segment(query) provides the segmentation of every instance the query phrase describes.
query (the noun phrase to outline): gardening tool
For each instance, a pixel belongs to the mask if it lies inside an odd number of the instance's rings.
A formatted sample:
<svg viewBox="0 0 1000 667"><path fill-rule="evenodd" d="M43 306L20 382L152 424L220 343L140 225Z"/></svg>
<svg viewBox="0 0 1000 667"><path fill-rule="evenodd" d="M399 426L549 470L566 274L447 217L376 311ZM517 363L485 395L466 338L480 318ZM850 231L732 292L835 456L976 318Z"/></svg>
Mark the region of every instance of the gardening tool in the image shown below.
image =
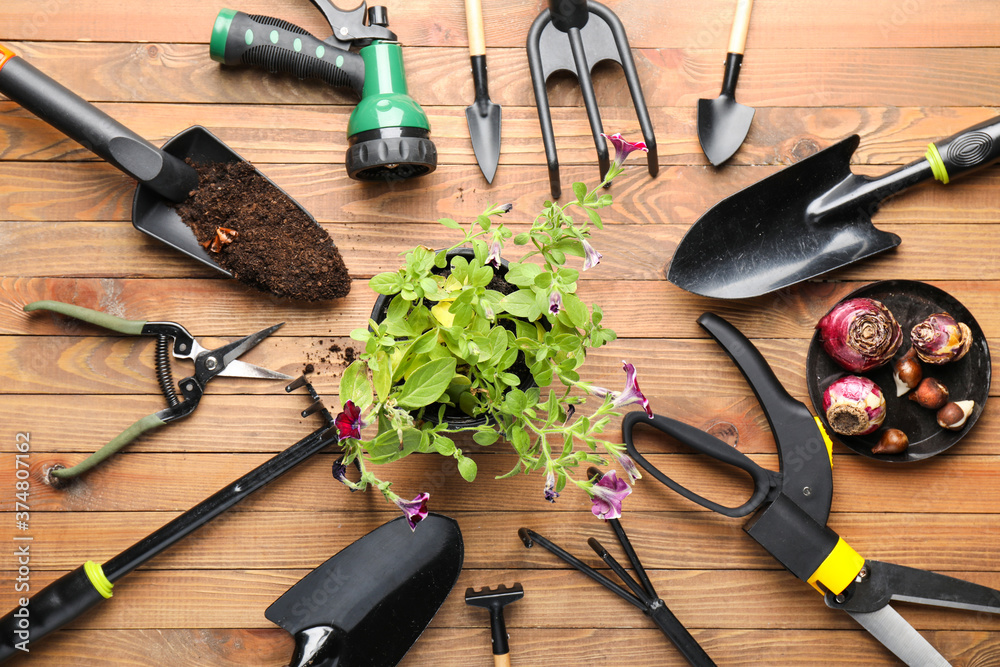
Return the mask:
<svg viewBox="0 0 1000 667"><path fill-rule="evenodd" d="M89 561L44 588L29 599L30 621L27 629L20 623L18 614L27 607L18 607L0 620L0 662L20 652L16 644L30 639L32 651L37 641L74 620L102 601L112 596L114 583L172 545L327 446L337 442L338 434L333 418L311 385L303 375L285 387L288 393L304 386L314 403L301 413L304 418L312 414L320 414L324 424L312 433L230 484L101 565L93 561ZM405 559L400 559L394 566L405 567Z"/></svg>
<svg viewBox="0 0 1000 667"><path fill-rule="evenodd" d="M219 376L264 379L292 379L290 376L241 361L237 358L254 347L284 324L272 326L228 344L212 350L205 349L183 326L173 322L130 321L105 313L74 305L56 301L37 301L24 306L24 312L48 310L131 336L156 336L156 373L159 386L168 404L166 408L138 420L84 461L70 468L60 467L53 469L49 475L58 480L67 480L78 476L94 467L147 431L187 417L196 409L208 382ZM188 359L194 363L195 375L182 379L179 384L182 400L178 398L170 364L170 354L176 359Z"/></svg>
<svg viewBox="0 0 1000 667"><path fill-rule="evenodd" d="M622 581L628 586L628 590L547 539L527 528L519 529L518 534L527 549L537 543L547 550L642 611L654 621L664 634L677 648L688 662L695 667L716 667L714 662L658 596L627 535L619 519L608 519L610 524L635 571L639 581L635 580L607 550L598 540L589 537L588 544ZM588 472L588 477L600 479L601 472L592 467Z"/></svg>
<svg viewBox="0 0 1000 667"><path fill-rule="evenodd" d="M697 320L736 363L760 402L775 439L780 470L765 469L729 445L701 430L658 414L651 421L641 411L624 415L623 436L628 453L654 478L695 503L731 518L753 514L743 529L794 575L813 586L831 608L844 610L900 659L910 666L945 666L950 664L888 604L893 600L1000 614L1000 591L935 573L864 558L827 526L832 498L832 444L818 419L802 403L789 396L757 349L737 329L719 316L707 312ZM697 452L746 472L754 483L749 500L735 507L710 500L679 484L652 465L633 440L633 430L638 423L649 424Z"/></svg>
<svg viewBox="0 0 1000 667"><path fill-rule="evenodd" d="M735 90L740 72L745 48L753 0L738 0L735 17L730 36L723 83L720 95L714 99L700 99L698 105L698 134L701 147L712 164L718 166L725 162L739 149L746 137L756 109L736 103Z"/></svg>
<svg viewBox="0 0 1000 667"><path fill-rule="evenodd" d="M269 606L265 613L266 618L293 634L296 644L289 667L332 667L358 665L369 667L393 667L401 660L432 619L452 589L462 568L464 552L462 536L456 520L432 512L424 518L415 531L411 531L404 516L394 519L364 536L312 571Z"/></svg>
<svg viewBox="0 0 1000 667"><path fill-rule="evenodd" d="M32 113L139 181L133 200L132 221L135 228L229 277L233 277L231 273L219 265L199 243L194 233L181 219L171 204L184 201L198 185L198 174L185 160L200 163L244 162L243 158L203 127L193 126L171 138L159 149L43 73L0 44L0 92ZM282 190L277 189L312 220L308 213Z"/></svg>
<svg viewBox="0 0 1000 667"><path fill-rule="evenodd" d="M465 109L472 145L480 168L488 183L492 183L499 163L501 136L501 106L493 103L489 97L486 61L485 36L481 0L465 0L466 17L470 48L471 66L475 91L475 102Z"/></svg>
<svg viewBox="0 0 1000 667"><path fill-rule="evenodd" d="M261 67L272 73L281 72L294 74L301 79L319 79L334 87L350 87L362 97L348 121L347 172L352 179L367 181L391 181L419 176L435 171L438 152L429 137L430 124L422 108L408 93L400 45L395 34L388 29L388 15L385 6L367 7L366 1L351 11L342 11L328 0L310 0L323 13L334 33L321 41L301 28L284 20L223 9L216 18L210 42L210 58L226 65L245 65ZM348 50L353 46L361 47L357 53Z"/></svg>
<svg viewBox="0 0 1000 667"><path fill-rule="evenodd" d="M515 583L511 588L501 584L496 589L486 588L477 591L470 587L466 590L465 599L467 605L488 609L490 616L492 651L494 658L495 667L509 667L511 663L508 641L508 636L505 623L503 608L508 605L522 598L524 593L521 583Z"/></svg>
<svg viewBox="0 0 1000 667"><path fill-rule="evenodd" d="M666 278L683 289L702 295L720 298L742 298L756 296L788 286L895 247L901 242L899 236L876 229L870 219L885 198L932 178L947 184L955 177L985 167L1000 158L1000 116L974 126L929 146L924 157L876 178L850 172L850 160L860 141L856 134L719 202L694 223L675 250Z"/></svg>
<svg viewBox="0 0 1000 667"><path fill-rule="evenodd" d="M610 167L609 156L590 72L600 62L611 59L622 66L648 152L647 163L650 176L658 174L657 150L653 130L625 30L620 20L610 9L593 0L549 0L549 9L543 10L531 26L527 39L527 53L548 167L552 198L561 196L558 159L546 87L547 78L554 72L564 70L575 74L579 82L598 155L600 173L602 180Z"/></svg>

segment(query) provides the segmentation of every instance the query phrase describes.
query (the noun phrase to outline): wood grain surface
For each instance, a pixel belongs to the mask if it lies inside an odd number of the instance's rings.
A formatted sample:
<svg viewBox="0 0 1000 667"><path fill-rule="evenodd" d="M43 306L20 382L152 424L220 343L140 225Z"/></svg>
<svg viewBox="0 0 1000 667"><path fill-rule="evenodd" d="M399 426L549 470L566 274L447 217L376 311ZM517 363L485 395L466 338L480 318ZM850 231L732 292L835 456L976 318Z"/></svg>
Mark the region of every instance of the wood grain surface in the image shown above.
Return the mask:
<svg viewBox="0 0 1000 667"><path fill-rule="evenodd" d="M351 182L344 169L347 120L357 100L351 92L260 70L221 67L208 57L208 38L219 6L199 0L4 0L0 8L0 42L157 146L192 125L205 125L293 196L332 234L355 280L349 297L320 305L268 298L189 260L130 227L134 181L0 95L0 613L17 604L15 537L31 536L31 592L90 559L101 563L315 429L318 418L299 415L309 401L273 382L218 378L190 419L147 434L67 489L55 490L42 480L48 466L77 462L142 416L164 406L155 378L152 340L121 336L48 313L23 313L28 302L54 298L132 319L177 321L210 346L281 321L285 326L246 356L247 361L295 375L311 364L316 388L334 408L353 329L365 326L374 299L366 280L399 265L400 254L419 243L438 248L455 242L438 217L470 222L489 202L512 202L511 227L522 230L551 195L524 45L529 25L548 4L545 0L483 0L491 99L504 107L501 164L491 187L477 169L463 110L473 99L463 2L385 0L391 25L403 46L409 89L428 114L440 164L430 176L392 184ZM766 418L739 371L694 321L706 310L722 314L753 340L792 395L808 403L804 362L816 321L838 300L871 280L923 280L951 293L974 314L991 344L1000 339L1000 176L994 167L950 185L925 184L885 203L874 222L904 241L891 252L763 297L733 302L694 297L664 280L673 251L691 224L718 200L855 133L861 141L851 163L858 174L877 175L922 157L927 145L1000 112L1000 17L992 0L755 2L737 99L758 110L746 142L725 168L711 168L696 139L696 100L719 94L733 0L604 0L625 24L655 130L661 170L654 180L634 157L609 191L615 199L593 241L604 261L581 276L581 296L602 306L618 340L588 356L585 379L612 387L621 383L621 359L634 362L654 411L727 436L761 466L778 466ZM325 450L116 584L114 598L30 649L10 665L276 666L288 664L293 639L263 617L266 607L308 572L397 513L376 494L351 494L329 475L336 453ZM618 552L611 529L594 518L583 495L568 491L550 505L535 475L496 481L514 462L504 442L483 448L462 437L457 442L480 466L476 483L462 481L452 459L411 457L384 470L403 496L430 491L432 509L458 519L465 541L464 570L451 594L402 667L485 667L493 665L486 614L464 605L463 590L521 581L527 595L506 610L513 665L684 665L684 659L645 616L540 548L525 549L516 530L529 526L596 566L586 538L595 537ZM896 665L901 663L845 614L834 611L745 534L741 523L695 506L646 476L626 501L623 522L661 597L720 666ZM966 438L942 455L914 464L882 466L835 443L832 527L865 557L941 572L1000 590L1000 402L992 389L984 414ZM893 606L955 666L1000 666L1000 616L901 603ZM593 140L578 83L561 73L548 82L563 186L598 177ZM659 467L706 495L740 501L750 492L745 479L710 467L679 445L642 430L636 439ZM604 130L637 137L640 130L620 68L604 63L593 74ZM283 18L323 38L331 32L312 3L301 0L244 0L234 9ZM29 530L15 527L16 441L30 433Z"/></svg>

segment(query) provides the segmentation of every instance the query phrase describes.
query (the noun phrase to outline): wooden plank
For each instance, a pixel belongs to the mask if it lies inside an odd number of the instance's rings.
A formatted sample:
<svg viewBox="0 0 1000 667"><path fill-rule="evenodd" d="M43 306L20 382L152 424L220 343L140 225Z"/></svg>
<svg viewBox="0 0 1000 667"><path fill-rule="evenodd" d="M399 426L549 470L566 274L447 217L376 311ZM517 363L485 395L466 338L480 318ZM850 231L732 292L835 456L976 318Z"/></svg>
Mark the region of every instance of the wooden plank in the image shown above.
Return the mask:
<svg viewBox="0 0 1000 667"><path fill-rule="evenodd" d="M0 301L0 334L52 336L48 344L60 349L72 343L72 337L108 337L105 330L49 313L24 313L23 306L36 300L51 299L75 304L133 320L184 319L182 323L196 338L240 335L284 321L286 325L258 349L275 349L269 342L287 340L285 363L295 363L310 345L318 353L320 343L289 338L304 336L324 338L348 336L353 329L366 326L375 296L358 280L348 297L330 302L311 304L268 298L231 280L163 280L43 278L0 278L4 296ZM838 301L863 283L804 283L780 292L748 300L728 301L694 297L665 281L619 280L580 280L579 293L586 302L600 304L605 313L604 325L618 331L621 338L708 338L695 321L706 310L720 314L751 338L781 338L810 339L820 318ZM931 281L966 305L990 339L1000 331L1000 321L992 308L1000 285L995 281ZM642 308L621 299L623 293L642 295ZM8 350L18 347L17 340L7 340L2 343ZM142 340L118 340L122 344L142 346ZM31 364L52 363L41 358ZM802 344L801 355L805 354L807 344Z"/></svg>
<svg viewBox="0 0 1000 667"><path fill-rule="evenodd" d="M63 631L31 650L53 667L75 667L93 658L96 650L115 657L115 664L125 667L148 667L150 660L178 667L203 667L206 663L233 666L279 665L287 661L294 646L290 635L278 628L263 630L129 630ZM763 661L774 667L800 667L804 665L863 664L869 667L896 667L900 662L862 630L809 631L767 630L740 631L698 630L692 633L716 662L723 665L753 664ZM686 667L687 663L659 630L651 628L604 630L559 630L516 628L511 631L512 660L567 661L563 664L583 664L592 660L614 661L629 665L654 664L665 667ZM456 645L461 647L462 667L493 667L488 627L453 629L429 628L402 661L399 667L434 667L454 658ZM993 633L970 630L926 632L927 638L951 660L954 664L987 665L978 657L991 655L996 641ZM9 664L13 667L36 664L31 658L14 658ZM836 657L831 659L831 647L836 647Z"/></svg>
<svg viewBox="0 0 1000 667"><path fill-rule="evenodd" d="M989 109L956 107L794 108L762 108L756 115L749 136L729 165L791 164L855 133L864 138L852 161L859 164L905 164L923 155L928 144L995 115ZM346 118L350 110L315 105L141 104L114 102L95 105L157 146L192 125L205 125L224 142L254 164L293 162L316 164L342 163L347 147ZM0 161L63 161L100 160L97 156L12 102L0 102L0 131L7 139L0 147ZM708 165L696 138L696 109L692 107L654 107L649 111L659 136L658 147L660 165ZM545 155L537 138L539 121L534 107L505 105L501 165L545 165ZM440 164L476 165L465 116L453 108L425 104ZM553 121L559 128L558 158L563 165L593 164L597 158L589 124L576 108L554 108ZM601 114L604 125L637 139L642 135L633 111L614 106Z"/></svg>
<svg viewBox="0 0 1000 667"><path fill-rule="evenodd" d="M966 0L960 3L824 3L819 0L806 0L793 6L765 5L754 10L747 49L780 46L787 49L806 48L818 45L849 49L901 46L980 46L996 44L994 6L986 0ZM166 6L146 0L123 5L112 0L89 0L86 7L76 7L67 0L54 0L40 4L31 0L8 0L4 10L8 17L2 37L9 40L31 39L107 41L137 40L204 43L208 39L218 8L191 0L181 0ZM727 0L709 0L651 4L627 0L608 0L607 4L625 24L631 45L638 47L711 48L724 52L733 14L733 4ZM462 6L440 6L425 2L386 1L392 28L403 44L464 46L468 43ZM511 5L498 2L483 8L488 46L522 47L529 26L546 4L541 1ZM247 13L274 16L296 24L323 39L331 29L311 6L292 0L247 0L239 6Z"/></svg>
<svg viewBox="0 0 1000 667"><path fill-rule="evenodd" d="M98 277L106 279L145 278L218 278L215 271L134 230L127 222L0 222L0 265L5 276L30 277ZM946 234L935 224L882 223L880 219L877 226L904 239L898 248L823 276L824 280L864 281L919 278L924 281L965 281L973 277L983 281L1000 280L1000 258L993 250L1000 242L1000 230L994 225L958 222L949 223ZM676 246L687 231L688 225L666 224L612 224L603 231L593 230L592 243L604 255L599 268L581 274L581 280L663 280ZM380 272L399 270L402 254L420 244L436 248L448 247L456 241L456 233L433 223L395 224L327 223L323 225L337 244L354 279L366 279ZM516 233L528 229L521 216L507 226ZM73 253L51 252L54 244L78 249ZM367 285L360 281L354 289L368 291ZM607 217L611 223L616 209Z"/></svg>
<svg viewBox="0 0 1000 667"><path fill-rule="evenodd" d="M534 215L550 197L547 170L541 166L516 170L500 170L491 188L484 188L481 172L474 166L442 166L429 176L393 184L362 186L348 178L341 163L330 165L286 164L267 165L261 170L321 222L393 223L436 222L441 216L470 221L491 202L511 202L520 216ZM56 163L0 162L0 208L6 221L32 220L131 221L131 203L136 183L104 162ZM610 192L615 197L615 206L602 216L610 223L689 225L721 199L778 171L776 167L727 167L727 178L719 178L714 170L696 166L666 167L653 179L639 160L635 162L616 180ZM951 189L934 184L914 188L885 203L874 219L879 225L927 223L942 226L954 223L993 224L1000 218L1000 171L987 170L964 178ZM588 167L568 166L562 170L561 179L566 191L574 180L596 185L597 164ZM858 174L877 175L887 172L886 167L866 166L855 169Z"/></svg>
<svg viewBox="0 0 1000 667"><path fill-rule="evenodd" d="M34 512L86 510L108 512L185 510L270 458L270 454L216 453L147 453L138 444L84 477L67 490L56 491L42 482L43 472L56 462L71 463L81 459L81 454L37 453L31 457ZM834 510L880 513L910 512L982 514L987 522L997 506L1000 460L995 456L945 454L907 467L905 476L894 475L838 445L834 471ZM478 462L480 472L474 485L459 479L453 460L432 455L408 457L405 461L377 467L376 475L393 481L401 494L429 491L435 499L432 505L446 511L469 509L514 512L522 509L590 512L586 496L570 488L552 509L542 503L543 476L537 474L506 480L494 479L510 470L516 459L510 449L501 443L496 454L479 453L465 439L458 440ZM289 474L288 480L259 494L240 507L273 511L329 510L345 504L360 509L388 509L375 494L348 494L330 479L330 466L335 458L336 447L316 458L315 462ZM654 465L709 497L725 502L749 498L749 483L693 454L651 455ZM698 511L699 507L665 489L652 479L644 479L628 502L630 510ZM775 454L752 454L762 467L778 470ZM310 433L307 426L288 434L288 445ZM13 509L13 499L4 501L0 508ZM147 488L152 491L137 495L136 488ZM886 497L899 499L888 507ZM885 519L890 526L896 519ZM947 507L940 506L946 496Z"/></svg>
<svg viewBox="0 0 1000 667"><path fill-rule="evenodd" d="M745 144L731 164L791 164L856 132L865 138L853 161L862 164L906 164L922 155L927 144L993 116L989 109L931 108L800 109L762 109ZM107 112L157 145L193 124L208 125L222 140L254 163L289 162L326 164L342 162L347 142L342 128L330 115L329 108L309 106L238 107L214 105L143 105L140 112L134 105L101 104ZM4 159L30 160L51 159L65 160L98 159L90 153L38 119L19 111L4 116L9 145L2 155ZM661 165L707 165L696 139L694 108L653 108L653 121L669 139L658 144ZM543 165L546 160L536 138L537 117L533 108L507 107L505 115L505 135L501 163ZM474 164L465 118L443 107L425 107L435 131L433 135L441 164ZM596 158L593 141L587 120L572 112L557 108L553 114L559 127L559 159L563 165L592 164ZM603 122L630 137L641 137L636 119L613 108Z"/></svg>
<svg viewBox="0 0 1000 667"><path fill-rule="evenodd" d="M114 599L71 626L74 631L153 628L167 629L201 628L206 630L235 627L266 630L274 627L261 612L310 570L306 569L255 571L223 569L210 572L140 571L116 585ZM826 607L816 592L786 572L692 571L651 571L649 576L675 614L691 630L852 630L858 627L848 615ZM438 629L481 628L480 615L465 604L462 592L485 581L521 581L526 597L508 610L507 627L513 629L616 629L646 628L652 625L642 614L575 571L565 569L532 571L466 569L430 626ZM974 630L981 632L1000 630L1000 618L904 604L899 607L913 627L923 631ZM596 615L579 612L593 604L611 613ZM335 586L330 591L316 590L317 604L337 591ZM60 573L43 573L37 577L41 586ZM757 605L735 604L746 596L758 601ZM980 581L998 580L978 575Z"/></svg>

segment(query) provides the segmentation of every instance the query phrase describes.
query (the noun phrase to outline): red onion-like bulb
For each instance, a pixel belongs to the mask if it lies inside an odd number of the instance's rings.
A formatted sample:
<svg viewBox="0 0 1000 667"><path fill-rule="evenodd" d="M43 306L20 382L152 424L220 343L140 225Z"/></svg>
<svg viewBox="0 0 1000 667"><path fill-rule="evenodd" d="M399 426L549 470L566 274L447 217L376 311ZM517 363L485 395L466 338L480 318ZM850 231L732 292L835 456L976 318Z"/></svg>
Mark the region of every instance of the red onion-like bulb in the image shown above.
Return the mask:
<svg viewBox="0 0 1000 667"><path fill-rule="evenodd" d="M972 346L972 332L966 324L957 321L950 315L946 313L937 313L929 316L911 329L911 340L918 356L922 361L933 364L942 364L956 361L964 357Z"/></svg>
<svg viewBox="0 0 1000 667"><path fill-rule="evenodd" d="M822 406L831 429L840 434L850 436L866 435L877 430L886 417L886 405L882 391L874 382L867 378L858 376L846 376L836 380L828 386L823 395Z"/></svg>
<svg viewBox="0 0 1000 667"><path fill-rule="evenodd" d="M902 340L901 327L887 307L877 300L866 298L854 298L840 302L816 324L825 352L847 371L858 373L867 371L887 363L900 347Z"/></svg>

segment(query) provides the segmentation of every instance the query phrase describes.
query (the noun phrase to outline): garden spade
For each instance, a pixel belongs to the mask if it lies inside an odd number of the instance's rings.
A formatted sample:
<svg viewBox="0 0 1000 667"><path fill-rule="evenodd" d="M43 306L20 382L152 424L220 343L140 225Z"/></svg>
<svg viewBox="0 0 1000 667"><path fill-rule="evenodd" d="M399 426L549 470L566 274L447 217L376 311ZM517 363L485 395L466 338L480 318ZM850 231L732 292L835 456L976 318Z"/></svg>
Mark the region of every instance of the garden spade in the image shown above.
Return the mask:
<svg viewBox="0 0 1000 667"><path fill-rule="evenodd" d="M289 667L392 667L398 663L427 626L453 587L461 570L464 556L463 541L457 522L443 515L429 514L411 531L405 517L392 520L358 540L321 565L293 586L264 612L266 617L293 635L296 645Z"/></svg>
<svg viewBox="0 0 1000 667"><path fill-rule="evenodd" d="M475 92L475 102L466 109L466 115L473 147L479 166L488 183L492 183L499 163L501 136L501 107L493 103L489 98L487 74L484 25L480 0L465 0L467 27L469 39L471 63Z"/></svg>
<svg viewBox="0 0 1000 667"><path fill-rule="evenodd" d="M185 159L200 163L243 162L243 158L202 126L193 126L170 139L160 149L57 82L0 44L0 92L139 182L133 200L132 222L135 228L231 278L231 273L217 263L199 243L194 233L182 220L171 204L185 201L198 186L198 173ZM278 188L296 206L309 216L292 198Z"/></svg>
<svg viewBox="0 0 1000 667"><path fill-rule="evenodd" d="M746 137L756 109L736 103L735 90L742 64L753 0L738 0L734 21L731 31L723 83L720 95L712 100L700 99L698 105L698 135L703 151L713 165L718 166L725 162L739 149Z"/></svg>
<svg viewBox="0 0 1000 667"><path fill-rule="evenodd" d="M1000 116L979 124L929 146L925 156L878 177L856 175L850 171L850 159L860 143L856 134L722 200L697 220L678 245L668 269L667 279L683 289L705 296L720 298L747 298L771 292L890 249L902 242L897 235L876 229L871 219L883 200L923 181L935 179L945 184L957 176L980 169L1000 159Z"/></svg>

